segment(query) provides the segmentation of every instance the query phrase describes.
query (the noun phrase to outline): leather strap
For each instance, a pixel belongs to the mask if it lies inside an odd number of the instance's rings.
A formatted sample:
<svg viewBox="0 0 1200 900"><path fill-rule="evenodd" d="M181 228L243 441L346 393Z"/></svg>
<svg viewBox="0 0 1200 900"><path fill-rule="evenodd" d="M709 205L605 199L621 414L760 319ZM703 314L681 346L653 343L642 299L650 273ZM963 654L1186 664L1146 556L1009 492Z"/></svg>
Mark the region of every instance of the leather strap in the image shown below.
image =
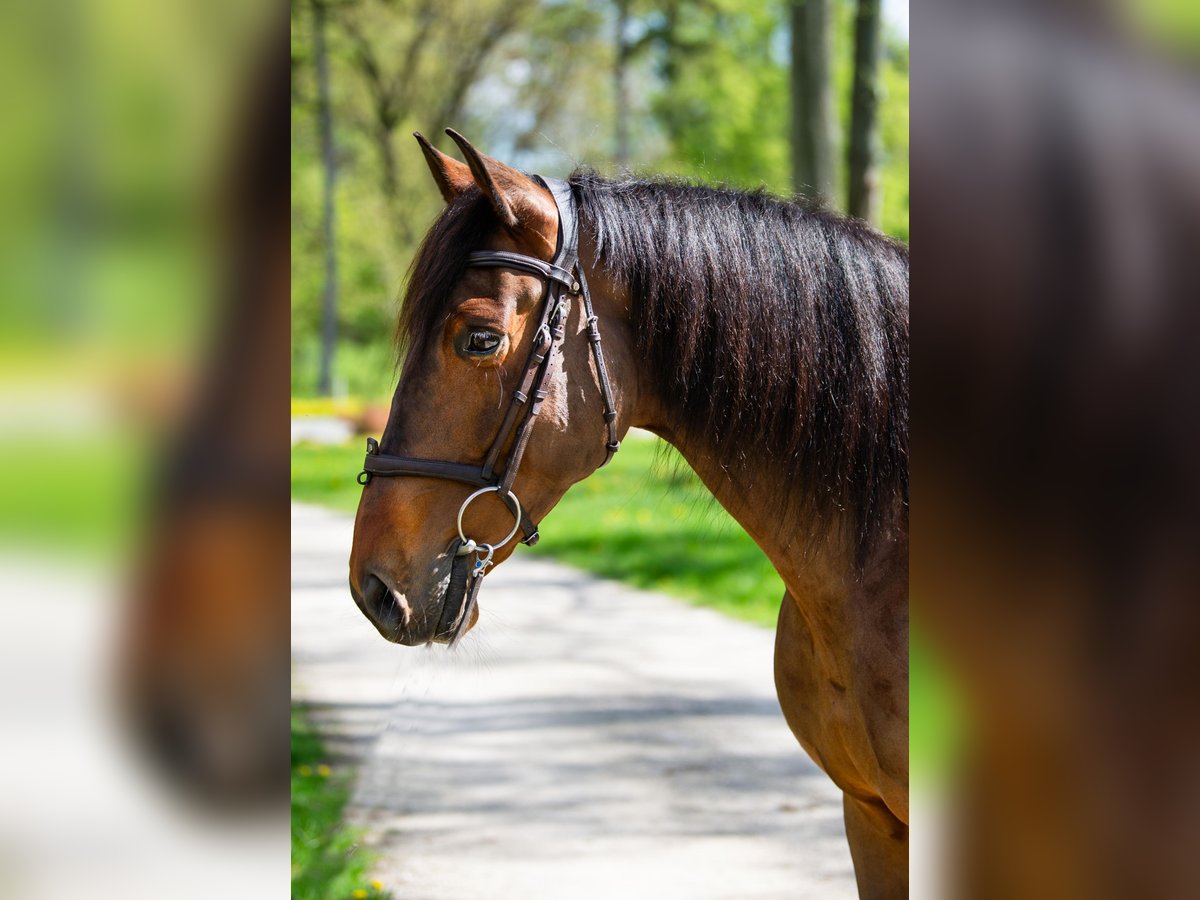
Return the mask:
<svg viewBox="0 0 1200 900"><path fill-rule="evenodd" d="M562 285L570 290L575 282L573 275L568 271L556 265L526 255L505 251L481 251L468 254L468 267L512 268L526 271Z"/></svg>
<svg viewBox="0 0 1200 900"><path fill-rule="evenodd" d="M589 341L596 367L598 384L601 393L608 436L605 459L601 466L607 465L620 447L616 422L617 414L610 381L601 346L598 318L595 314L583 267L578 257L578 225L573 190L568 182L554 179L545 179L535 176L551 193L558 208L560 217L559 248L555 260L557 266L575 270L578 275L578 283L572 287L572 292L581 293Z"/></svg>
<svg viewBox="0 0 1200 900"><path fill-rule="evenodd" d="M598 382L604 406L603 416L606 423L608 438L606 445L606 457L601 467L607 465L621 446L616 422L618 414L616 409L604 356L601 347L601 337L598 324L598 317L595 315L585 277L580 266L580 281L589 339L596 367Z"/></svg>
<svg viewBox="0 0 1200 900"><path fill-rule="evenodd" d="M575 271L578 264L578 223L573 191L569 183L558 179L547 179L534 175L534 179L551 193L559 213L559 230L554 265L564 270ZM577 286L571 283L566 283L567 288L573 292L578 290Z"/></svg>
<svg viewBox="0 0 1200 900"><path fill-rule="evenodd" d="M472 561L472 553L457 555L463 543L457 539L449 551L453 556L451 572L435 637L446 640L448 646L454 646L464 633L476 606L485 568Z"/></svg>
<svg viewBox="0 0 1200 900"><path fill-rule="evenodd" d="M547 374L546 360L555 347L554 333L551 329L557 304L557 291L551 289L552 296L547 298L522 379L514 391L509 409L486 458L483 469L485 476L494 479L495 463L508 442L514 428L523 429L530 413L525 412L526 418L521 418L522 412L533 407L526 407L531 395L544 394L544 385ZM514 473L521 459L511 449L505 467L505 478L510 471Z"/></svg>
<svg viewBox="0 0 1200 900"><path fill-rule="evenodd" d="M463 609L468 588L467 584L472 566L469 554L457 555L457 551L461 546L461 541L456 539L449 552L453 555L450 580L448 584L436 633L435 638L452 639L455 635L456 628L461 622L460 615Z"/></svg>
<svg viewBox="0 0 1200 900"><path fill-rule="evenodd" d="M372 475L425 477L456 481L478 487L488 487L496 484L496 479L484 476L479 466L438 460L379 454L379 443L373 438L368 438L364 467L358 477L359 483L365 485ZM529 546L535 545L540 538L538 526L522 507L520 518L521 530L524 536L521 542Z"/></svg>
<svg viewBox="0 0 1200 900"><path fill-rule="evenodd" d="M478 597L483 581L483 575L482 570L474 569L468 577L468 586L461 614L453 633L448 642L448 646L453 647L463 635L469 623L478 601Z"/></svg>
<svg viewBox="0 0 1200 900"><path fill-rule="evenodd" d="M359 475L359 482L365 484L371 475L382 475L387 476L410 475L429 477L456 481L478 487L488 486L493 482L482 475L478 466L467 464L436 460L378 454L378 443L369 443L363 471Z"/></svg>

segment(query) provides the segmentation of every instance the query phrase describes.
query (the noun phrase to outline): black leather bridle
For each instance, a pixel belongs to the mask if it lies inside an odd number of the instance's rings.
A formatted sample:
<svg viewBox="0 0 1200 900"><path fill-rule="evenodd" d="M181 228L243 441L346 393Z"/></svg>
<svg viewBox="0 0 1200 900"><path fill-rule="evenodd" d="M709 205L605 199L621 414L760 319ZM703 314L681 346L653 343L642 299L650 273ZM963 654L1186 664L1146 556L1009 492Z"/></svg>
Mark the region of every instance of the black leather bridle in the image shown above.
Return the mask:
<svg viewBox="0 0 1200 900"><path fill-rule="evenodd" d="M534 176L534 180L549 190L559 211L557 250L552 263L524 254L502 251L471 252L468 257L469 267L514 269L540 276L545 284L545 299L530 355L499 430L483 462L475 464L380 454L377 440L368 437L368 450L358 483L366 485L373 476L414 476L458 481L478 488L461 505L457 519L458 537L452 548L453 565L435 638L455 644L469 623L483 578L495 551L514 538L518 530L524 535L521 542L532 547L539 539L538 529L511 489L529 440L532 426L548 393L546 388L555 352L561 349L572 295L581 297L602 400L608 436L604 466L619 449L615 404L601 346L601 337L578 252L578 218L572 190L567 182ZM513 514L516 523L505 539L494 545L470 540L462 530L463 512L478 497L492 492L499 494ZM509 449L502 471L497 472L496 466L506 445ZM467 566L470 555L476 556L473 565Z"/></svg>

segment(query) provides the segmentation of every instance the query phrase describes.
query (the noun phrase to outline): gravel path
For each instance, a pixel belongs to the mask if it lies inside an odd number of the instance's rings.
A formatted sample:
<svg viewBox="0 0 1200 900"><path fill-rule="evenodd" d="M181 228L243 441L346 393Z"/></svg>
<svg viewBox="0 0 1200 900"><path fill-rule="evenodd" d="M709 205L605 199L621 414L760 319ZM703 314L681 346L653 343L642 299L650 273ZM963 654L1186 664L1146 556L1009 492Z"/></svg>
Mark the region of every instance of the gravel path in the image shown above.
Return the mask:
<svg viewBox="0 0 1200 900"><path fill-rule="evenodd" d="M335 758L352 758L360 768L350 812L381 856L376 875L402 900L534 900L764 898L849 898L856 897L841 817L841 794L796 745L778 710L771 673L773 633L657 594L638 591L520 553L489 575L481 596L482 621L458 648L402 648L383 641L352 603L345 579L353 523L344 515L296 504L293 509L293 697L310 705Z"/></svg>

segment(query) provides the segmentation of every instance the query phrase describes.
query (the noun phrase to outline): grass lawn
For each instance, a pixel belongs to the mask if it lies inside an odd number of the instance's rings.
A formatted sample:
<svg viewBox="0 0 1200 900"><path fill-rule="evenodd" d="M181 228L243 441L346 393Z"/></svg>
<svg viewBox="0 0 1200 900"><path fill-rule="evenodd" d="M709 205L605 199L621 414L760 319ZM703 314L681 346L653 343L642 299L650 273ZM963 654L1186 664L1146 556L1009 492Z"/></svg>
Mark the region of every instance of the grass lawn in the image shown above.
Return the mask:
<svg viewBox="0 0 1200 900"><path fill-rule="evenodd" d="M293 705L291 722L292 870L292 898L303 900L357 900L391 897L379 883L371 883L367 877L372 856L360 847L358 832L342 823L342 812L348 797L350 773L334 769L327 764L319 737L309 726L302 709Z"/></svg>
<svg viewBox="0 0 1200 900"><path fill-rule="evenodd" d="M625 441L612 463L571 489L555 509L540 523L543 537L535 548L518 548L518 552L553 557L583 569L637 586L662 591L761 625L774 626L783 590L782 582L758 547L716 502L672 448L657 440L633 438ZM365 444L357 440L346 446L297 445L292 452L292 497L353 512L362 489L354 480L361 467Z"/></svg>
<svg viewBox="0 0 1200 900"><path fill-rule="evenodd" d="M147 474L156 460L147 441L128 435L99 432L81 437L6 435L0 438L0 545L9 550L49 550L92 562L108 563L119 559L135 545L146 493ZM86 456L86 464L80 464L80 456Z"/></svg>

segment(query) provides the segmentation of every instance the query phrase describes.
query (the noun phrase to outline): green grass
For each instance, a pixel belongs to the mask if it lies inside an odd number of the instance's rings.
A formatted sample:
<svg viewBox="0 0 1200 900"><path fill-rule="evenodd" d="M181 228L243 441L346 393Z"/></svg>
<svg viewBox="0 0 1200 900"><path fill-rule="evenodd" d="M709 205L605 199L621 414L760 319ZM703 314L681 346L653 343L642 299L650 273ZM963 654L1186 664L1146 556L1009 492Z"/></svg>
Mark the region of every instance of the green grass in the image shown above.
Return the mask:
<svg viewBox="0 0 1200 900"><path fill-rule="evenodd" d="M291 491L293 499L318 504L353 513L356 509L362 488L355 480L361 470L365 454L365 441L357 439L348 444L331 446L303 443L293 446L291 458Z"/></svg>
<svg viewBox="0 0 1200 900"><path fill-rule="evenodd" d="M320 739L310 726L301 708L293 706L291 723L292 869L292 898L302 900L360 900L364 898L387 898L391 896L377 884L371 885L368 875L373 857L361 847L359 833L343 823L342 816L349 792L349 773L328 766Z"/></svg>
<svg viewBox="0 0 1200 900"><path fill-rule="evenodd" d="M121 557L135 540L145 494L146 473L152 463L147 441L124 435L99 433L85 436L6 436L0 443L0 546L17 550L48 549L92 561L107 562Z"/></svg>
<svg viewBox="0 0 1200 900"><path fill-rule="evenodd" d="M519 548L518 552L553 557L583 569L636 586L662 591L761 625L774 626L784 587L779 577L757 546L718 504L672 449L656 440L627 439L611 464L573 487L541 524L542 539L534 549ZM292 493L295 498L353 512L362 488L354 480L362 465L363 443L356 441L346 446L296 445L292 455Z"/></svg>

